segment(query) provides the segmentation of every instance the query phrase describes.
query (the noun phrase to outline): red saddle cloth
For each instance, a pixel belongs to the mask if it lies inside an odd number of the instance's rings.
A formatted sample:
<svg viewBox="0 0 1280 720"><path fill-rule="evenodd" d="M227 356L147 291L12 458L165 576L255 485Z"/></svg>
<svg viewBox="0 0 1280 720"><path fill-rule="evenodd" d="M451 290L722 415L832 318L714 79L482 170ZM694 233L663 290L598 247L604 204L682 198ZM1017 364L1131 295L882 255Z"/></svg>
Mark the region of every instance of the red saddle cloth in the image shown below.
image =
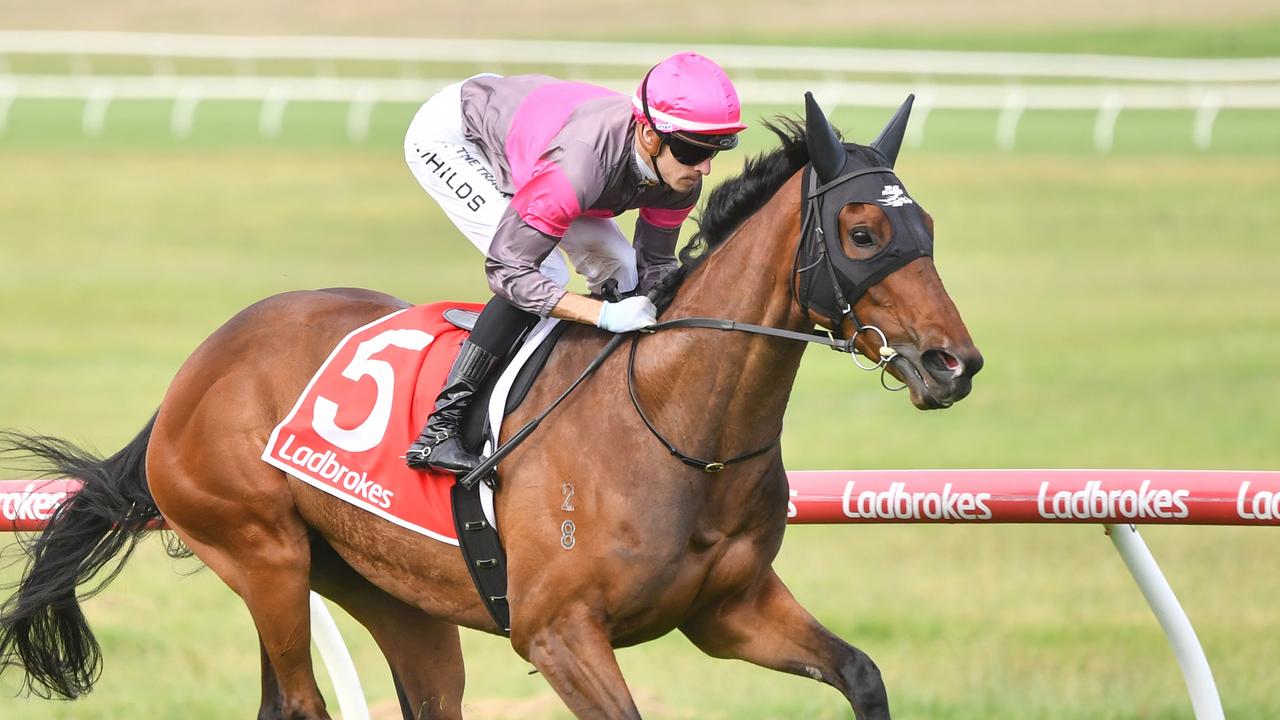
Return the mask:
<svg viewBox="0 0 1280 720"><path fill-rule="evenodd" d="M416 471L405 466L402 455L424 425L467 332L444 320L443 312L451 307L480 312L482 304L436 303L395 312L353 331L338 344L302 393L294 408L272 433L262 456L264 461L321 490L415 532L457 545L449 494L455 481L453 474Z"/></svg>

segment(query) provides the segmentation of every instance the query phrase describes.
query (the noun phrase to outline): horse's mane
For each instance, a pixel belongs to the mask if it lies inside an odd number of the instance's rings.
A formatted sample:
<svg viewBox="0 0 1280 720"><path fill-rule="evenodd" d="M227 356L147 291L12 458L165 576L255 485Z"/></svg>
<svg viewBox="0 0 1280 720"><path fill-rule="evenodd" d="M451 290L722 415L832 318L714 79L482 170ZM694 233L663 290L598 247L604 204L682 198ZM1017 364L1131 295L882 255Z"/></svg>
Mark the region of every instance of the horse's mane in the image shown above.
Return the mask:
<svg viewBox="0 0 1280 720"><path fill-rule="evenodd" d="M698 229L680 253L680 266L664 280L657 304L661 307L670 302L681 284L715 249L725 242L742 223L772 197L789 178L809 161L809 156L803 124L796 119L780 116L764 123L765 127L779 137L783 147L747 159L742 172L718 185L710 194L705 205L695 218Z"/></svg>

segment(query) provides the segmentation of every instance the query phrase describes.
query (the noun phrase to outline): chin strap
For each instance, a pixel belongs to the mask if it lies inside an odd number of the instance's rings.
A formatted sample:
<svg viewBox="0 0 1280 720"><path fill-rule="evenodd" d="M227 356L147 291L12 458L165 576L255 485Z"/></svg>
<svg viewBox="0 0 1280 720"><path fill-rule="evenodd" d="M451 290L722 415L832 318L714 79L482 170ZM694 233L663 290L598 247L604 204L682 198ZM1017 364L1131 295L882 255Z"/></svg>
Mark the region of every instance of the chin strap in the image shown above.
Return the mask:
<svg viewBox="0 0 1280 720"><path fill-rule="evenodd" d="M654 65L646 74L641 84L640 92L641 98L641 102L644 116L649 128L659 137L659 141L658 153L649 156L652 164L654 172L657 176L660 184L667 187L670 187L662 176L657 161L657 155L661 153L662 146L665 142L665 138L657 130L653 119L651 115L647 98L647 87L649 79L653 71L658 65Z"/></svg>
<svg viewBox="0 0 1280 720"><path fill-rule="evenodd" d="M657 156L650 155L650 157L653 164L653 168L656 176L657 176L659 184L666 187L670 187L666 182L661 173L657 163Z"/></svg>
<svg viewBox="0 0 1280 720"><path fill-rule="evenodd" d="M658 163L657 158L661 151L664 141L660 137L658 154L649 155L650 160L653 167L654 174L657 176L659 184L666 187L670 187L666 182L661 173Z"/></svg>

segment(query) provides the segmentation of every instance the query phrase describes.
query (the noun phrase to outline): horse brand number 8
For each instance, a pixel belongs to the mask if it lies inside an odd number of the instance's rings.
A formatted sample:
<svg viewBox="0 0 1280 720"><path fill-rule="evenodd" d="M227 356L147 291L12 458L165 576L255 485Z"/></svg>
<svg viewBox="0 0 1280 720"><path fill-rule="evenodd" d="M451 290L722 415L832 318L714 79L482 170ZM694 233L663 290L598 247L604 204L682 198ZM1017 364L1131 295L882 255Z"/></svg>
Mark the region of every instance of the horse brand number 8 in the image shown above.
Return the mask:
<svg viewBox="0 0 1280 720"><path fill-rule="evenodd" d="M572 520L565 520L561 526L562 535L561 540L562 547L566 550L572 549L576 544L576 539L574 535L576 527Z"/></svg>

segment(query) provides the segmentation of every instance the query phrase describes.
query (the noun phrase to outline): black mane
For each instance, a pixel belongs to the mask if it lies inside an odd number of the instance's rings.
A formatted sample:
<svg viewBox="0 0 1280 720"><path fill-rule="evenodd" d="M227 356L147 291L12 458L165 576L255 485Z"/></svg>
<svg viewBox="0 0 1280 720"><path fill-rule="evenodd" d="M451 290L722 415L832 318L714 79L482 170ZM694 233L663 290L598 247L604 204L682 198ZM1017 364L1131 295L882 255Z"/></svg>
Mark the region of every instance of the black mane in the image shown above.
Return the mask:
<svg viewBox="0 0 1280 720"><path fill-rule="evenodd" d="M680 253L680 267L664 280L657 304L663 307L673 299L676 291L686 278L750 216L768 201L789 178L809 161L803 123L791 118L779 117L764 123L765 127L778 136L782 144L781 148L747 159L742 173L719 184L710 194L704 206L695 219L698 229Z"/></svg>

